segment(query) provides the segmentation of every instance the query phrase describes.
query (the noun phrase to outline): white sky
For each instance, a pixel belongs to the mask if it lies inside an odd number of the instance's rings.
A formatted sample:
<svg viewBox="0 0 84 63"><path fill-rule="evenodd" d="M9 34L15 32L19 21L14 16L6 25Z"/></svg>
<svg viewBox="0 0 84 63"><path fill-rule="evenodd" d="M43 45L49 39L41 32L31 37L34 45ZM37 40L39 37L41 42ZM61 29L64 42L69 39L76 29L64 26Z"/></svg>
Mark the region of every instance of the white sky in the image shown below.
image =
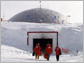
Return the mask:
<svg viewBox="0 0 84 63"><path fill-rule="evenodd" d="M47 8L53 10L54 10L61 13L62 14L66 16L69 15L71 15L71 17L69 18L71 22L78 23L83 23L83 1L41 1L41 4L42 8ZM40 5L39 1L1 1L1 18L2 16L2 19L4 14L4 19L7 20L16 14L25 10L33 8L37 8L41 6Z"/></svg>

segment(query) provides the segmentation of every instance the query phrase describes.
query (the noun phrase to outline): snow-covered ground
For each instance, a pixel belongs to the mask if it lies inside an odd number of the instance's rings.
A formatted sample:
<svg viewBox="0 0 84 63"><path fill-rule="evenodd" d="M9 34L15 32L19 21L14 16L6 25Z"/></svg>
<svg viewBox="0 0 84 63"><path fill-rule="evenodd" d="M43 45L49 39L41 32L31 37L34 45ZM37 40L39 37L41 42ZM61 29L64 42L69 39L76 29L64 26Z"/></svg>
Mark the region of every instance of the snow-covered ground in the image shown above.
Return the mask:
<svg viewBox="0 0 84 63"><path fill-rule="evenodd" d="M39 60L35 60L35 56L32 56L32 53L27 52L23 50L17 49L17 48L4 45L2 45L1 48L1 62L40 62L38 61L43 62L47 62L46 58L45 60L42 54L42 56L40 56ZM64 54L60 56L60 61L58 62L83 62L83 53L81 52L79 52L78 56L76 56L72 54ZM55 54L51 54L50 58L50 62L56 62L56 58Z"/></svg>
<svg viewBox="0 0 84 63"><path fill-rule="evenodd" d="M50 57L50 61L48 61L45 59L44 59L43 55L39 57L41 58L39 60L35 60L35 56L32 56L32 53L29 46L27 46L27 32L30 31L58 31L59 35L58 34L59 44L60 48L68 48L70 50L69 54L62 53L62 55L60 55L60 59L59 62L83 62L83 24L79 23L81 24L52 24L54 23L50 24L40 23L41 24L37 23L33 23L21 22L7 22L3 21L2 23L1 21L1 62L40 62L38 61L43 62L56 62L56 58L55 54L52 53ZM76 57L76 53L77 49L79 51L77 56Z"/></svg>

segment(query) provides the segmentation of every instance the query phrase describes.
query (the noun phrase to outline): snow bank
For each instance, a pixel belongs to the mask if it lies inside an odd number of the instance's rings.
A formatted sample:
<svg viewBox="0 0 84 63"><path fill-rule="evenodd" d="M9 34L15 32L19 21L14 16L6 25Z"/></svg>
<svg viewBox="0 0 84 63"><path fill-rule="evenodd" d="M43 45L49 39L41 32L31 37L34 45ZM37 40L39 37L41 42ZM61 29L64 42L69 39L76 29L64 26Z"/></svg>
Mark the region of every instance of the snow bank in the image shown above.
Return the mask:
<svg viewBox="0 0 84 63"><path fill-rule="evenodd" d="M27 32L30 31L58 31L58 35L59 39L58 37L59 47L64 48L69 48L70 50L70 52L78 50L81 51L83 50L83 24L55 24L51 23L53 24L49 24L39 23L41 24L37 23L30 23L24 22L26 23L20 22L1 22L1 44L2 44L18 48L25 51L29 51L30 53L30 48L31 47L27 46Z"/></svg>
<svg viewBox="0 0 84 63"><path fill-rule="evenodd" d="M1 62L47 62L46 59L44 59L43 55L42 57L41 55L39 60L35 60L35 58L36 57L32 56L31 48L28 46L27 45L27 32L30 31L58 31L58 37L59 47L63 48L67 49L65 48L69 48L70 52L69 53L71 54L66 54L62 53L61 57L60 55L60 61L58 62L83 62L83 24L47 24L41 23L43 24L35 23L30 23L24 22L26 23L20 22L3 22L5 21L1 22ZM50 62L56 62L56 58L55 54L51 54L50 59L49 63ZM78 56L75 56L76 50L79 50Z"/></svg>

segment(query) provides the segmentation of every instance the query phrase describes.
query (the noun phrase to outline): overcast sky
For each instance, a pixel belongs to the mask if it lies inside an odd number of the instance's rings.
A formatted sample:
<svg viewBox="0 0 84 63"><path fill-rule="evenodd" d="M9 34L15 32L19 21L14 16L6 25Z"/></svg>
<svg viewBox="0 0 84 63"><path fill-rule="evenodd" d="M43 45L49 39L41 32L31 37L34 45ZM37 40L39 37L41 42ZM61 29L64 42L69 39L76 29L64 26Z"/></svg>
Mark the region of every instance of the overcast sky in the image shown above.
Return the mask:
<svg viewBox="0 0 84 63"><path fill-rule="evenodd" d="M32 9L32 8L36 8L40 7L40 4L41 4L42 8L45 8L53 10L59 12L64 15L67 16L67 15L71 15L72 16L68 18L72 21L70 22L79 23L83 23L83 1L42 1L40 2L42 3L38 3L41 1L5 1L1 1L1 17L3 18L4 15L4 19L7 20L16 14L25 10Z"/></svg>

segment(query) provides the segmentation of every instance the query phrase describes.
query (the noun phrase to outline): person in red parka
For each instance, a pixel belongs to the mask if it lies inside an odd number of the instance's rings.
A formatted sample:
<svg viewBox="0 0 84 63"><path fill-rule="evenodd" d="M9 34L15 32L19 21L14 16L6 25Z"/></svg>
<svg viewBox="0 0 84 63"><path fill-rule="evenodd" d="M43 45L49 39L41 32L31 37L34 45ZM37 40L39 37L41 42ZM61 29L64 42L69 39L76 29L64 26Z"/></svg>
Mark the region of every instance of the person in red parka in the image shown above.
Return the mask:
<svg viewBox="0 0 84 63"><path fill-rule="evenodd" d="M41 48L39 43L35 45L37 46L34 47L35 56L35 59L40 59L39 58L39 56ZM38 55L38 58L37 57Z"/></svg>
<svg viewBox="0 0 84 63"><path fill-rule="evenodd" d="M45 53L47 54L47 59L49 62L50 55L53 50L50 44L48 43L45 49Z"/></svg>
<svg viewBox="0 0 84 63"><path fill-rule="evenodd" d="M56 56L57 61L59 61L59 54L60 56L59 52L61 52L62 53L60 48L58 46L55 48Z"/></svg>

